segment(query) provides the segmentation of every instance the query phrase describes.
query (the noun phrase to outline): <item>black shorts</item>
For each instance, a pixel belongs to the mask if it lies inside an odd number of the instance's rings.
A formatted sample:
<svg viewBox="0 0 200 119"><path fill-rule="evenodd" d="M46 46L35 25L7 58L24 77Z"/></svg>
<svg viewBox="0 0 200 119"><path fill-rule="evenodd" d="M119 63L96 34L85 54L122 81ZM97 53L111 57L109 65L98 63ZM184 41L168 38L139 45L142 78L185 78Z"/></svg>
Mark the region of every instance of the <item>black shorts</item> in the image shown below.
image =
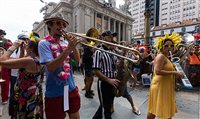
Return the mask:
<svg viewBox="0 0 200 119"><path fill-rule="evenodd" d="M85 69L84 73L86 77L90 77L94 76L94 74L92 68L88 69L90 68L86 69Z"/></svg>

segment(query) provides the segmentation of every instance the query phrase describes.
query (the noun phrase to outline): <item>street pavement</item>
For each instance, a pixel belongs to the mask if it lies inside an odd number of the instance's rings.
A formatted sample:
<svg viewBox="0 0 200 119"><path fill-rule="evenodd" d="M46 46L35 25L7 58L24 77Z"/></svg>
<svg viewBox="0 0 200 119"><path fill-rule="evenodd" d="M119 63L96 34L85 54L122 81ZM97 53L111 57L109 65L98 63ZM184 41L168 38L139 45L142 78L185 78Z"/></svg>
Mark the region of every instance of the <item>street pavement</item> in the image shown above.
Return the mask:
<svg viewBox="0 0 200 119"><path fill-rule="evenodd" d="M114 108L115 110L111 117L114 119L146 119L147 114L148 102L148 97L149 87L140 85L138 86L133 90L130 86L128 83L128 89L131 95L136 106L140 109L141 113L140 117L136 115L132 112L130 103L124 98L121 97L115 98L114 104ZM199 88L194 88L196 89L180 89L180 90L176 92L176 99L178 110L178 112L173 119L200 119L199 114L200 116L200 93ZM82 74L78 72L75 72L74 76L75 80L76 83L79 88L79 92L81 97L81 104L80 115L81 119L92 119L92 117L95 113L99 105L98 97L97 92L97 78L95 77L92 88L94 91L95 95L93 99L89 99L84 96L85 95L85 91L80 90L84 87L84 78ZM8 112L8 104L4 105L0 105L0 113L2 109L2 115L0 119L9 119ZM68 117L65 118L68 119Z"/></svg>

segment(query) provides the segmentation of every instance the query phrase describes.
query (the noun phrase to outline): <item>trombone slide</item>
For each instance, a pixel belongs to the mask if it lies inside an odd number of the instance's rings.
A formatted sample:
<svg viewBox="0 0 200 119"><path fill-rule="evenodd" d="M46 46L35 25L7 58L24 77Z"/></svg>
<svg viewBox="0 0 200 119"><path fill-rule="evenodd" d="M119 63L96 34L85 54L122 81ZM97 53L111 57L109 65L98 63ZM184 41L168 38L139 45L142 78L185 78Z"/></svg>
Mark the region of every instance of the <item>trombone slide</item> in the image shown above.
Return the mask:
<svg viewBox="0 0 200 119"><path fill-rule="evenodd" d="M127 47L117 44L116 44L102 40L96 38L90 37L87 36L79 33L75 33L71 32L68 33L63 30L61 30L62 33L67 40L68 38L67 39L68 35L69 34L70 34L80 37L87 39L88 39L99 42L103 43L117 47L118 47L128 50L132 51L132 53L134 53L139 56L138 60L134 60L130 58L120 55L116 53L111 52L104 50L103 49L92 46L83 42L80 42L80 44L90 47L91 47L95 49L102 50L100 51L106 52L121 58L125 59L134 63L138 63L141 59L141 57L140 52L134 49Z"/></svg>
<svg viewBox="0 0 200 119"><path fill-rule="evenodd" d="M179 71L183 72L184 76L181 80L182 80L183 86L185 88L192 88L192 86L189 80L183 70L180 64L175 62L176 63L172 63L174 64L177 71Z"/></svg>
<svg viewBox="0 0 200 119"><path fill-rule="evenodd" d="M112 52L104 50L100 48L91 46L85 43L81 42L81 44L95 49L97 50L101 50L102 51L116 56L121 58L125 59L134 63L138 63L140 61L138 60L134 60L130 58L128 58L126 57Z"/></svg>

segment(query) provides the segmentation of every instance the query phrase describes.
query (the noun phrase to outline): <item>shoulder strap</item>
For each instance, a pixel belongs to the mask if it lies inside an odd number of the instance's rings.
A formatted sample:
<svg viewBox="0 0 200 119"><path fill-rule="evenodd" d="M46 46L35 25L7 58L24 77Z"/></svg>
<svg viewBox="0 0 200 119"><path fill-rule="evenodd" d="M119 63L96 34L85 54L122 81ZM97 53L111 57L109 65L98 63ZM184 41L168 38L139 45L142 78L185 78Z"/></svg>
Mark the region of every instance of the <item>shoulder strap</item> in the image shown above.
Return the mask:
<svg viewBox="0 0 200 119"><path fill-rule="evenodd" d="M34 62L37 64L39 64L39 60L35 57L34 59L33 57Z"/></svg>

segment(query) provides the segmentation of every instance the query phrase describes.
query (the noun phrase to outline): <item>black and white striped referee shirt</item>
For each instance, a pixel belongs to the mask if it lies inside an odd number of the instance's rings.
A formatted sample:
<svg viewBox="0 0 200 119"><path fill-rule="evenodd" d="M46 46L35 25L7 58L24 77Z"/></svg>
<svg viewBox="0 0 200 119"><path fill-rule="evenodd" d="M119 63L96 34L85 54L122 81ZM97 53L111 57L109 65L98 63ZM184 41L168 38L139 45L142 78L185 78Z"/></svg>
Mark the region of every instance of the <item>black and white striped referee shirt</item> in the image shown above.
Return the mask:
<svg viewBox="0 0 200 119"><path fill-rule="evenodd" d="M99 69L103 74L109 78L115 78L116 72L116 67L117 57L111 54L98 50L96 50L93 58L93 69ZM106 46L102 45L103 46L99 47L103 49L111 52L111 50L109 50Z"/></svg>

